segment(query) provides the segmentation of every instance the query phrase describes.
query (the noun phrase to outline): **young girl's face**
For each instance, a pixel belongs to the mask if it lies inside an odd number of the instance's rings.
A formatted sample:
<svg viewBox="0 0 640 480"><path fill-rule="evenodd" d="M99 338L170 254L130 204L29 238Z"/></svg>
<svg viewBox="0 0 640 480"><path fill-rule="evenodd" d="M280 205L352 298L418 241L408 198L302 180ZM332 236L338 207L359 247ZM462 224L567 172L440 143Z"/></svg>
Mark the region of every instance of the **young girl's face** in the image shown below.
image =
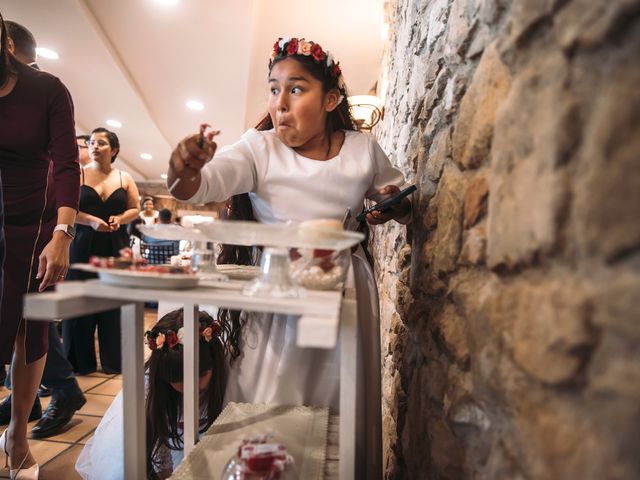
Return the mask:
<svg viewBox="0 0 640 480"><path fill-rule="evenodd" d="M335 108L339 94L332 91L327 93L323 91L322 82L310 75L300 63L291 58L287 58L274 65L269 76L269 94L268 108L277 136L284 144L292 148L302 147L316 136L324 134L327 114Z"/></svg>
<svg viewBox="0 0 640 480"><path fill-rule="evenodd" d="M212 375L212 370L207 370L199 379L199 392L203 392L208 389L211 381ZM170 386L178 392L183 393L184 387L183 382L170 382Z"/></svg>

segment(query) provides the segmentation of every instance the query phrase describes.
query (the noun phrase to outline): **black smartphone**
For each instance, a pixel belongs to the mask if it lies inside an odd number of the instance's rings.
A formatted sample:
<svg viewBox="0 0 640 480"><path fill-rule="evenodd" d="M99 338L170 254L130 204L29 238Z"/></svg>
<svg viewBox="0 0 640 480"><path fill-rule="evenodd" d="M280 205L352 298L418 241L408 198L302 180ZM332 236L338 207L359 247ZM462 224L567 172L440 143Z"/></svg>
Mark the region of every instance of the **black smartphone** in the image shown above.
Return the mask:
<svg viewBox="0 0 640 480"><path fill-rule="evenodd" d="M414 192L417 188L414 184L405 189L382 201L365 210L356 217L356 218L360 223L366 219L366 215L374 211L378 211L382 213L386 212L394 206L398 204L401 200L409 195Z"/></svg>

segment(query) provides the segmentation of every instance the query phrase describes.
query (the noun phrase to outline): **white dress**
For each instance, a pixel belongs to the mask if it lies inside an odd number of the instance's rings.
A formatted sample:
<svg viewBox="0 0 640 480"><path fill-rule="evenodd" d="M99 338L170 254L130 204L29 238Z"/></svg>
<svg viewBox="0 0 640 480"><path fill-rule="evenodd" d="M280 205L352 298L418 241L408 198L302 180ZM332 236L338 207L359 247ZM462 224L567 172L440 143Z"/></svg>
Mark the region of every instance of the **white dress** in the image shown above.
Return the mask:
<svg viewBox="0 0 640 480"><path fill-rule="evenodd" d="M92 437L84 446L75 464L75 469L83 480L120 480L124 479L123 408L123 396L121 390L116 396L101 420ZM164 446L159 448L155 459L158 464L158 471L172 471L183 460L183 450L174 450ZM201 428L207 425L207 404L202 402L200 410L200 424ZM178 433L182 434L182 428L178 428Z"/></svg>
<svg viewBox="0 0 640 480"><path fill-rule="evenodd" d="M402 173L393 167L373 136L346 130L345 141L338 155L326 161L318 161L301 156L280 141L273 130L260 132L252 128L235 144L221 148L203 170L201 187L189 201L193 203L220 202L236 194L249 193L256 219L262 223L295 222L321 218L342 219L348 207L354 215L360 212L365 198L381 200L377 191L390 184L400 186L405 182ZM297 318L292 316L252 313L243 332L241 349L243 353L230 368L225 401L324 406L338 413L339 371L339 350L299 348L296 344ZM364 402L358 406L358 433L357 462L359 470L357 478L381 478L380 336L377 290L371 268L361 256L353 255L358 304L359 341L362 354L360 361L362 384L358 386Z"/></svg>

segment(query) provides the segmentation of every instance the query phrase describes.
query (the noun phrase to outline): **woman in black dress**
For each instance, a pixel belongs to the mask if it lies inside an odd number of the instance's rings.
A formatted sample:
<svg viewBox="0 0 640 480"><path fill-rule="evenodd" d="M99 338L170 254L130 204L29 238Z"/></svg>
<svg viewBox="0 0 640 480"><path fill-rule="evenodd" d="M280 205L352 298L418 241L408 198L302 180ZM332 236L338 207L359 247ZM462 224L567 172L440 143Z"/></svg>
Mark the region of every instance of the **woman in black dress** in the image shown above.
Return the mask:
<svg viewBox="0 0 640 480"><path fill-rule="evenodd" d="M93 131L88 144L91 162L81 169L80 204L76 227L77 233L71 247L71 263L79 262L86 263L92 255L104 257L118 256L120 249L129 246L129 237L127 233L126 224L138 217L139 211L138 189L131 175L112 166L119 151L119 140L115 134L103 128L98 128ZM121 362L120 309L110 311L63 321L63 340L65 352L75 371L81 374L91 373L97 370L94 337L97 326L100 349L100 357L102 370L107 373L121 373ZM84 279L94 277L92 274L72 270L68 275L67 279Z"/></svg>

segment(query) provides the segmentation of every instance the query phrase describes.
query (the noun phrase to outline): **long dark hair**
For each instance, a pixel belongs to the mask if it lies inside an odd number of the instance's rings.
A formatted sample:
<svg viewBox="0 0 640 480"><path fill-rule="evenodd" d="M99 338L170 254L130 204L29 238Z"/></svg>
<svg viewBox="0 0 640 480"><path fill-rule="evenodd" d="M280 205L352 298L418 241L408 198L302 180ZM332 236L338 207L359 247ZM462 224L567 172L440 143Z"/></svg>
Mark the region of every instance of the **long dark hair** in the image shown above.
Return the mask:
<svg viewBox="0 0 640 480"><path fill-rule="evenodd" d="M147 474L150 479L158 479L154 469L158 464L155 457L162 446L172 449L183 449L183 436L178 431L178 422L182 409L182 394L174 389L169 383L183 381L183 346L179 343L171 349L165 339L165 344L159 348L153 349L150 357L145 364L148 374L148 393L145 406L146 415L147 459ZM199 370L200 376L211 370L213 375L207 392L207 429L221 412L226 382L226 374L224 358L224 349L218 335L214 334L208 342L201 335L199 353ZM146 335L147 339L171 332L176 332L183 327L183 308L164 315ZM200 326L212 325L214 321L209 314L201 311L199 316Z"/></svg>
<svg viewBox="0 0 640 480"><path fill-rule="evenodd" d="M8 49L8 33L1 12L0 15L0 87L4 85L10 73L15 73L15 66L17 61L10 53Z"/></svg>

